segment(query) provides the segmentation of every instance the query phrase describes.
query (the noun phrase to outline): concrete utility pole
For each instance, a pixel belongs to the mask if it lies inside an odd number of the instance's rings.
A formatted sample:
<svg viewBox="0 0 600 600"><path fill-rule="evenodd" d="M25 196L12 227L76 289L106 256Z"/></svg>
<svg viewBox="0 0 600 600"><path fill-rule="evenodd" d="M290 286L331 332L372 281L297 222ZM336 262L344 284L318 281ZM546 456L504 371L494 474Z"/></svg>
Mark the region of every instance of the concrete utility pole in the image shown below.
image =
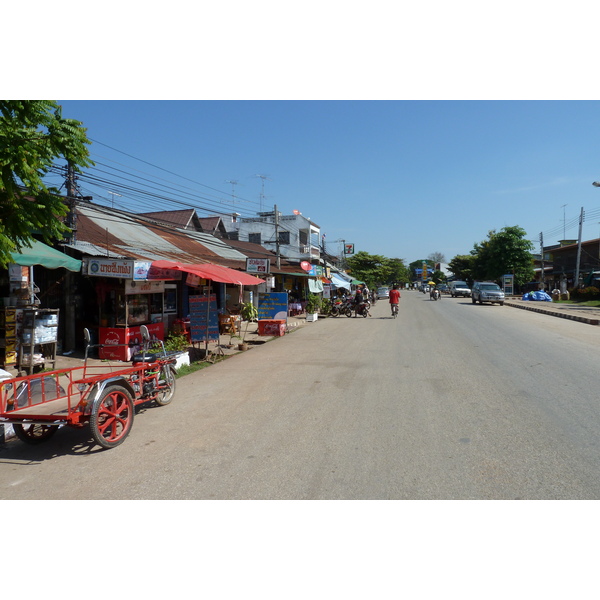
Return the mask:
<svg viewBox="0 0 600 600"><path fill-rule="evenodd" d="M66 271L65 275L64 296L64 341L63 352L75 349L76 341L75 320L76 316L75 311L74 287L73 276L70 271ZM76 215L76 200L75 173L71 163L68 163L66 172L65 183L68 204L69 208L68 219L68 225L71 231L70 236L70 244L76 243L76 232L77 228Z"/></svg>
<svg viewBox="0 0 600 600"><path fill-rule="evenodd" d="M584 218L584 209L582 206L581 210L579 222L578 248L577 252L576 269L575 274L574 287L577 288L579 283L580 260L581 254L582 230L582 226Z"/></svg>
<svg viewBox="0 0 600 600"><path fill-rule="evenodd" d="M68 163L66 172L65 183L68 206L69 206L68 223L67 223L71 230L70 238L70 242L73 243L76 241L76 223L75 200L76 195L75 180L75 175L73 167L71 163Z"/></svg>
<svg viewBox="0 0 600 600"><path fill-rule="evenodd" d="M277 205L274 205L275 225L275 231L276 253L276 265L277 269L280 269L280 253L279 230L279 219Z"/></svg>
<svg viewBox="0 0 600 600"><path fill-rule="evenodd" d="M545 291L545 282L544 261L544 253L543 236L543 232L540 232L540 239L541 261L541 277L542 291Z"/></svg>

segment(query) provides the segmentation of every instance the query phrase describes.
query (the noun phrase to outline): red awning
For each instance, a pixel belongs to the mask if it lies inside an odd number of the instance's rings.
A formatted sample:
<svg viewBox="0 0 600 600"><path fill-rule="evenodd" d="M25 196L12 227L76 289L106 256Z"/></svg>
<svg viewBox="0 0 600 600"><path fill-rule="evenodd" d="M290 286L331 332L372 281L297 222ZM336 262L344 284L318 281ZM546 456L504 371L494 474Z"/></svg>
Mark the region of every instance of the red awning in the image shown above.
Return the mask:
<svg viewBox="0 0 600 600"><path fill-rule="evenodd" d="M223 283L227 283L239 285L257 285L265 281L246 273L218 265L208 263L204 264L188 264L165 260L152 261L152 265L158 268L178 270L198 275L200 277Z"/></svg>

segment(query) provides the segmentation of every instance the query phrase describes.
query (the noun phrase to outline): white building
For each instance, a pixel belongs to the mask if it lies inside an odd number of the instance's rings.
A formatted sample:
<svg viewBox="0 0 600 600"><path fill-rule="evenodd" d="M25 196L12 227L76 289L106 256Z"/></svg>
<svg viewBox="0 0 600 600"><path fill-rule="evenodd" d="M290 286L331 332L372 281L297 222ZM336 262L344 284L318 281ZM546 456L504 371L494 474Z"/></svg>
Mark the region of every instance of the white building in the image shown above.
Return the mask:
<svg viewBox="0 0 600 600"><path fill-rule="evenodd" d="M285 215L278 211L277 215L272 210L271 212L259 212L255 218L240 218L233 214L232 222L226 225L230 238L258 244L274 252L279 252L281 257L293 262L307 261L313 263L319 263L321 255L320 242L320 227L301 214Z"/></svg>

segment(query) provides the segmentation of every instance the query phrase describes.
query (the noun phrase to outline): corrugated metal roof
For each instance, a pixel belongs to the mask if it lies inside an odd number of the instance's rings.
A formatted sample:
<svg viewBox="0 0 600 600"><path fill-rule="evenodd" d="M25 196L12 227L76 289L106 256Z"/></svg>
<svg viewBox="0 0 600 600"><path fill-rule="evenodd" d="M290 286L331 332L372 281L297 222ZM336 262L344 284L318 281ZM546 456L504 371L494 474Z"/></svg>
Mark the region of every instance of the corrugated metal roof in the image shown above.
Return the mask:
<svg viewBox="0 0 600 600"><path fill-rule="evenodd" d="M140 216L99 206L79 205L77 209L77 242L72 246L86 253L101 256L126 257L150 260L165 259L191 263L208 262L233 268L244 269L246 256L212 235L165 225L158 224Z"/></svg>

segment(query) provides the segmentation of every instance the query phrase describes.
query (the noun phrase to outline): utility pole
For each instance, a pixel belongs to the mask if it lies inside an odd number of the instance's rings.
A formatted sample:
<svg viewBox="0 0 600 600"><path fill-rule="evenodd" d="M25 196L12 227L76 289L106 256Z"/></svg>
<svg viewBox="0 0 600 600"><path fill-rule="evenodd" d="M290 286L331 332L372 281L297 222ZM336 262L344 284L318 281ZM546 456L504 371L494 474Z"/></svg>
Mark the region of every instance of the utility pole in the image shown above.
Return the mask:
<svg viewBox="0 0 600 600"><path fill-rule="evenodd" d="M280 269L280 252L279 229L279 218L277 206L278 205L274 205L275 223L275 232L276 254L276 265L277 269Z"/></svg>
<svg viewBox="0 0 600 600"><path fill-rule="evenodd" d="M544 253L543 236L543 232L540 232L540 239L541 261L541 275L542 291L545 291L545 282L544 261Z"/></svg>
<svg viewBox="0 0 600 600"><path fill-rule="evenodd" d="M65 323L63 352L74 350L76 343L75 320L74 284L71 272L66 270L65 278L64 299L64 307ZM68 224L71 230L70 239L71 244L76 243L76 199L75 176L74 170L71 164L68 162L65 183L67 196L67 200L69 207L69 220Z"/></svg>
<svg viewBox="0 0 600 600"><path fill-rule="evenodd" d="M70 238L70 242L73 243L76 241L76 223L75 200L76 191L75 184L75 173L72 164L68 163L66 170L65 184L68 204L69 208L68 219L68 223L67 223L71 230Z"/></svg>
<svg viewBox="0 0 600 600"><path fill-rule="evenodd" d="M576 269L575 274L574 287L577 288L579 284L580 259L581 255L582 230L582 226L584 218L584 209L582 206L581 210L579 222L578 248L577 252Z"/></svg>

